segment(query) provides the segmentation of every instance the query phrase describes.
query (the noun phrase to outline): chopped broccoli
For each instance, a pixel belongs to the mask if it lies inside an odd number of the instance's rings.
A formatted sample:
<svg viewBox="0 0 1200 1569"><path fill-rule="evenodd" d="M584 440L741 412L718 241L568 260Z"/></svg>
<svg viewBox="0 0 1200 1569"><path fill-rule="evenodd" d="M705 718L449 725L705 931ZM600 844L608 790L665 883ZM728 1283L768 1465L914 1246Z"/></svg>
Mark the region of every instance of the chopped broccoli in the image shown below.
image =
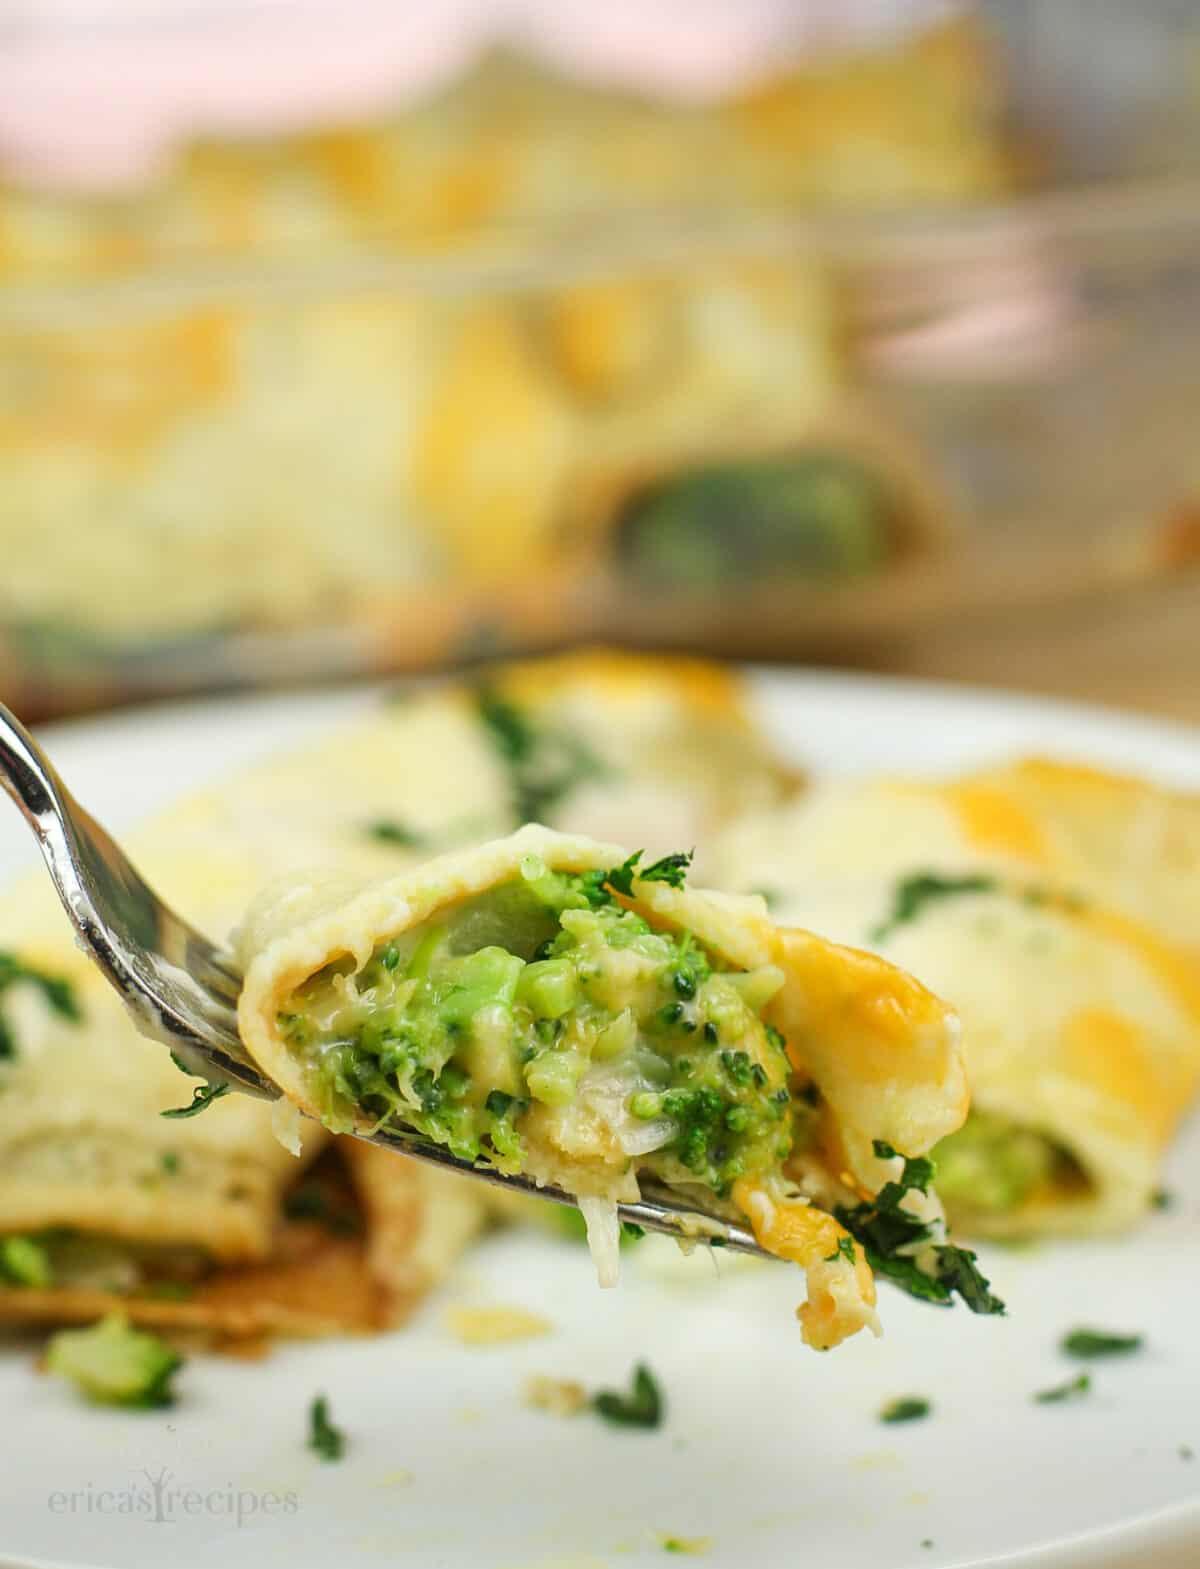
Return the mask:
<svg viewBox="0 0 1200 1569"><path fill-rule="evenodd" d="M93 1402L135 1408L158 1408L175 1403L170 1380L183 1363L182 1357L154 1335L133 1329L124 1314L114 1313L87 1329L59 1332L50 1341L46 1357L47 1370L71 1379L86 1397Z"/></svg>
<svg viewBox="0 0 1200 1569"><path fill-rule="evenodd" d="M43 1288L52 1285L52 1273L47 1252L43 1245L29 1237L13 1236L0 1240L0 1281L13 1285L34 1288Z"/></svg>

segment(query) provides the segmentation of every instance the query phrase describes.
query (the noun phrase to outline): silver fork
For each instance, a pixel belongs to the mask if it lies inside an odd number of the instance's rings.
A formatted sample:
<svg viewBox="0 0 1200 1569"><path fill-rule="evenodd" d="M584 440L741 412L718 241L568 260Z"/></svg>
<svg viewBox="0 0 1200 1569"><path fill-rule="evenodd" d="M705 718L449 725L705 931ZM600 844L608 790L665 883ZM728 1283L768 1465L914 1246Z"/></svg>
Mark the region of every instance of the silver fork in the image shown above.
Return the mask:
<svg viewBox="0 0 1200 1569"><path fill-rule="evenodd" d="M0 704L0 785L15 803L36 838L57 891L83 949L117 990L139 1032L167 1046L186 1073L263 1098L278 1098L278 1088L258 1071L239 1039L235 1010L242 980L230 956L174 913L152 890L113 839L74 799L39 746L7 708ZM748 1230L719 1216L680 1207L669 1190L646 1183L641 1201L618 1206L622 1221L686 1241L701 1241L768 1258ZM415 1130L376 1131L367 1141L511 1189L573 1207L576 1198L560 1190L462 1161Z"/></svg>

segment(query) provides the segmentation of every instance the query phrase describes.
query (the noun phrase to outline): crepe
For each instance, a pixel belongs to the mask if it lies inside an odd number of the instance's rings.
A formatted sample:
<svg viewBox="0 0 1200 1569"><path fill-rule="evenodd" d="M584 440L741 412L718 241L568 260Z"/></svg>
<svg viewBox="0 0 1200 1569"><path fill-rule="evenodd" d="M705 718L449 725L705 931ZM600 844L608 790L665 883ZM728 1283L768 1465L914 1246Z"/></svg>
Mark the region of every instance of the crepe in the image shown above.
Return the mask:
<svg viewBox="0 0 1200 1569"><path fill-rule="evenodd" d="M917 982L887 964L771 922L760 898L735 899L686 887L686 854L650 863L615 846L530 825L503 840L448 854L381 881L319 875L285 879L260 895L238 935L245 982L239 1005L239 1032L255 1061L295 1105L339 1132L412 1127L467 1161L520 1172L578 1196L603 1284L615 1279L618 1202L635 1200L645 1177L749 1220L763 1245L806 1268L809 1301L798 1311L806 1340L824 1348L875 1322L872 1269L845 1228L855 1195L866 1200L897 1174L896 1151L917 1157L962 1123L967 1099L953 1015ZM926 1195L927 1220L936 1223L935 1200Z"/></svg>
<svg viewBox="0 0 1200 1569"><path fill-rule="evenodd" d="M219 839L238 864L252 856L261 882L276 873L326 860L351 873L405 865L458 843L483 842L533 819L596 836L626 837L649 852L704 844L720 825L743 813L782 802L800 788L801 773L777 754L755 725L747 685L737 674L707 661L657 658L597 650L489 668L448 685L405 692L364 720L240 779L236 787L196 802L188 817L205 841Z"/></svg>
<svg viewBox="0 0 1200 1569"><path fill-rule="evenodd" d="M1200 800L1082 765L1031 758L947 781L891 779L829 783L783 811L748 819L721 836L711 863L723 886L765 888L780 919L815 923L842 940L874 948L950 998L961 1013L973 1108L967 1127L937 1151L940 1191L956 1226L1000 1236L1115 1231L1138 1220L1156 1188L1162 1155L1200 1080Z"/></svg>
<svg viewBox="0 0 1200 1569"><path fill-rule="evenodd" d="M940 534L938 516L914 504L905 457L894 475L861 410L842 283L817 246L787 232L798 215L993 198L1011 188L1016 167L996 113L1001 77L975 17L959 17L880 47L798 65L704 108L637 95L491 54L452 86L377 122L190 147L162 178L122 196L0 189L0 360L11 392L0 406L6 504L0 512L0 611L14 663L47 691L109 682L153 683L279 667L240 631L300 634L304 661L432 663L456 656L467 624L496 626L513 642L571 638L600 571L617 579L606 607L619 628L621 588L650 586L663 628L673 623L656 580L719 594L722 565L763 581L877 575ZM740 515L757 519L758 550L738 552L739 532L703 522L677 550L634 548L645 488L674 490L713 454L739 466ZM803 527L774 532L753 469L812 453L860 473L850 503L820 504L828 485L808 483Z"/></svg>
<svg viewBox="0 0 1200 1569"><path fill-rule="evenodd" d="M349 1169L357 1236L288 1221L289 1195L329 1138L316 1124L304 1124L299 1162L276 1139L271 1108L241 1095L226 1096L199 1116L164 1121L159 1112L188 1105L197 1082L178 1073L164 1048L137 1035L114 993L81 954L45 878L39 872L0 899L0 976L10 954L44 980L16 980L0 998L15 1050L0 1070L0 1319L86 1318L105 1310L114 1291L142 1321L206 1326L227 1336L374 1327L398 1319L445 1273L488 1215L480 1186L352 1146L327 1157ZM359 722L192 796L125 838L136 864L173 905L214 936L228 930L263 880L317 860L378 877L424 853L418 846L471 839L508 827L523 796L579 822L629 817L664 835L673 822L699 838L743 806L779 800L794 779L754 735L738 680L699 662L658 662L595 654L492 671L467 686L451 685L377 705ZM49 1251L51 1286L10 1278L2 1264L3 1241L16 1236ZM78 1019L54 1009L45 986L67 987Z"/></svg>

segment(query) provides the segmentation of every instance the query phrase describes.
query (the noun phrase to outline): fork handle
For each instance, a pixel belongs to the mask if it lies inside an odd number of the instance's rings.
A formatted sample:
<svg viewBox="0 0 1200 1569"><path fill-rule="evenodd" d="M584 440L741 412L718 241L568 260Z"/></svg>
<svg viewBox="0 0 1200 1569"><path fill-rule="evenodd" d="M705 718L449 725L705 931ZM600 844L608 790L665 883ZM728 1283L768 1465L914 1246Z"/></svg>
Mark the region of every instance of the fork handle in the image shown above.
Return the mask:
<svg viewBox="0 0 1200 1569"><path fill-rule="evenodd" d="M6 705L0 704L0 785L12 800L43 846L52 824L60 822L62 786L51 764L27 730Z"/></svg>

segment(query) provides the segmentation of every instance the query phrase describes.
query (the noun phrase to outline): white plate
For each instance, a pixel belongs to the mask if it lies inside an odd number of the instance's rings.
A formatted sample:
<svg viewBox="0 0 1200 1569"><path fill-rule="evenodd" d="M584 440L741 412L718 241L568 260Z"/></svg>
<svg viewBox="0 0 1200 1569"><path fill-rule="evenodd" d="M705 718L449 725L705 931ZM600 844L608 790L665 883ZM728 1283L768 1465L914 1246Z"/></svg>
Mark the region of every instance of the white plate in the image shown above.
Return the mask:
<svg viewBox="0 0 1200 1569"><path fill-rule="evenodd" d="M797 1271L703 1256L682 1262L669 1244L648 1241L627 1253L622 1289L599 1295L582 1248L533 1235L498 1236L476 1251L406 1329L383 1339L289 1346L259 1365L195 1357L180 1379L181 1403L169 1413L114 1414L81 1406L60 1382L35 1376L29 1344L0 1351L0 1551L15 1561L137 1569L224 1562L230 1569L400 1563L428 1569L639 1569L668 1562L662 1536L708 1537L711 1569L923 1569L991 1565L1019 1569L1195 1569L1200 1562L1200 1457L1200 1335L1200 1129L1176 1146L1164 1180L1179 1198L1126 1241L986 1252L985 1265L1011 1310L1003 1321L921 1306L884 1287L885 1340L859 1337L825 1359L803 1348L791 1314L799 1294ZM762 676L759 695L781 744L818 769L947 768L1032 748L1144 770L1174 783L1200 788L1200 736L1161 724L1022 698L808 673ZM231 766L303 737L375 700L363 692L231 701L167 708L60 728L47 736L63 772L87 804L115 828ZM657 1373L670 1401L666 1426L652 1434L610 1429L587 1415L567 1422L523 1407L521 1385L534 1372L620 1385L640 1358ZM1078 1323L1145 1333L1144 1354L1096 1367L1091 1397L1048 1407L1030 1396L1078 1371L1055 1351L1060 1335ZM553 1320L552 1335L505 1348L465 1349L445 1332L446 1305L458 1301L521 1304ZM307 1405L323 1390L351 1445L342 1465L324 1465L305 1450ZM876 1412L888 1398L913 1392L932 1400L932 1417L906 1427L880 1426ZM31 858L14 816L0 821L0 866Z"/></svg>

